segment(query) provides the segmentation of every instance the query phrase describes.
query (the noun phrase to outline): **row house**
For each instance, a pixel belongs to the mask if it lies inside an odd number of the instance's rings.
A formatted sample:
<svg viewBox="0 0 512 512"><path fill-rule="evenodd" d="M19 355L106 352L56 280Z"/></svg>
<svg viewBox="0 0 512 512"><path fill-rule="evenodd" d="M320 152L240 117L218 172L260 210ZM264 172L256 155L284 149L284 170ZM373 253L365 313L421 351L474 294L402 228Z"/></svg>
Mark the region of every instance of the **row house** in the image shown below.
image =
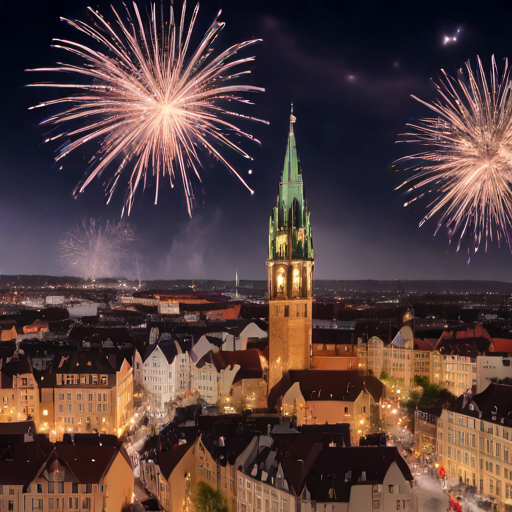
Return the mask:
<svg viewBox="0 0 512 512"><path fill-rule="evenodd" d="M478 493L487 495L495 499L501 510L512 511L512 386L491 383L483 392L475 395L467 394L461 395L453 406L443 411L437 423L437 449L440 464L445 468L447 478L452 482L476 487Z"/></svg>
<svg viewBox="0 0 512 512"><path fill-rule="evenodd" d="M180 427L180 420L176 418L157 435L153 436L146 441L139 453L140 457L139 472L142 482L157 498L164 509L169 512L193 510L193 499L197 490L198 483L202 482L214 489L222 492L228 501L230 512L236 511L236 469L241 462L240 456L254 435L238 431L242 418L238 415L221 415L219 416L199 416L196 426Z"/></svg>
<svg viewBox="0 0 512 512"><path fill-rule="evenodd" d="M191 362L184 343L180 344L177 340L163 339L157 343L149 345L140 353L137 349L134 359L136 378L147 394L150 405L159 411L165 410L166 404L176 400L178 396L182 396L186 393L191 391L192 387Z"/></svg>
<svg viewBox="0 0 512 512"><path fill-rule="evenodd" d="M37 435L31 422L7 424L5 428L0 426L0 504L0 510L18 512L47 511L120 512L132 503L134 488L133 472L128 454L123 446L115 436L84 434L67 435L61 443L50 443L45 435Z"/></svg>
<svg viewBox="0 0 512 512"><path fill-rule="evenodd" d="M163 411L170 403L190 393L196 393L209 404L216 404L218 400L219 388L218 373L212 361L202 360L196 365L190 356L192 345L192 337L184 337L173 340L161 337L159 341L149 345L142 352L136 351L134 359L136 381L141 385L147 394L150 405L159 411Z"/></svg>

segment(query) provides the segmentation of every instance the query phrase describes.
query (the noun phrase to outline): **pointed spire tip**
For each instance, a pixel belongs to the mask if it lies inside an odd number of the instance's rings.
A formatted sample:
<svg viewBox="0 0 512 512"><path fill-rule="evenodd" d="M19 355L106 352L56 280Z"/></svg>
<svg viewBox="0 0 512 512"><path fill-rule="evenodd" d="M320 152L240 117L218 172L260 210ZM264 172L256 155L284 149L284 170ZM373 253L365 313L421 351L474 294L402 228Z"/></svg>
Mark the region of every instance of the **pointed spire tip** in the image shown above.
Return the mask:
<svg viewBox="0 0 512 512"><path fill-rule="evenodd" d="M296 122L296 118L293 114L293 100L291 103L290 126L291 131L292 129L292 124Z"/></svg>

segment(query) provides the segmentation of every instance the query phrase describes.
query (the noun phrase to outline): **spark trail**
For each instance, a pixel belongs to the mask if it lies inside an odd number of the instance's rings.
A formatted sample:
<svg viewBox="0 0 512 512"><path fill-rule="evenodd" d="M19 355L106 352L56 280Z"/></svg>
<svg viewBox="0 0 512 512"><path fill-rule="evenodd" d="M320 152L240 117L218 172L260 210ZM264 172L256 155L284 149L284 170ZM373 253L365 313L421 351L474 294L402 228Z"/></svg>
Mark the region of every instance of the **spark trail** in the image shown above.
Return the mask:
<svg viewBox="0 0 512 512"><path fill-rule="evenodd" d="M220 12L196 48L190 52L190 42L199 8L197 3L187 28L185 22L186 2L183 3L180 21L176 20L172 5L165 17L163 6L159 10L152 3L148 20L144 20L135 1L130 9L127 5L124 19L112 5L115 23L111 23L97 11L89 7L92 24L60 18L94 41L101 50L68 40L54 39L52 46L70 53L80 59L81 65L58 63L57 67L26 70L74 75L76 79L65 83L39 82L29 86L69 90L71 94L41 103L31 108L52 106L63 107L59 112L42 121L41 125L59 125L59 132L47 138L46 142L65 139L56 157L57 162L84 144L94 142L99 145L85 179L77 185L74 193L80 193L109 167L116 168L105 184L108 204L122 175L128 174L127 198L123 210L129 214L138 188L145 188L151 176L155 184L155 205L163 181L169 181L172 188L179 178L183 185L188 212L192 212L194 195L191 178L195 176L201 182L199 151L224 164L252 192L247 183L222 154L226 148L250 159L237 140L248 139L260 144L252 135L237 127L235 122L243 118L268 124L264 121L238 113L234 107L237 103L252 104L242 94L265 91L259 87L239 84L237 79L251 72L239 67L253 61L254 57L237 58L237 53L261 40L255 39L236 44L215 56L213 44L225 24L219 21Z"/></svg>

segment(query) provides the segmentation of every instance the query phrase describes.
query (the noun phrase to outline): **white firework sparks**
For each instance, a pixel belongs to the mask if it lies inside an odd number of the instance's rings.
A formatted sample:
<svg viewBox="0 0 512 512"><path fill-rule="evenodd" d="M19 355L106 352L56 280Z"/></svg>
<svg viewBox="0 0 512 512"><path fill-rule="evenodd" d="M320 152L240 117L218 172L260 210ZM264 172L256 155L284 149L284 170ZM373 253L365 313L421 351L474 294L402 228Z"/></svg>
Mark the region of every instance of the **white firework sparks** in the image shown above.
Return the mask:
<svg viewBox="0 0 512 512"><path fill-rule="evenodd" d="M439 217L435 235L443 225L448 228L450 240L457 234L459 238L457 246L458 251L465 234L471 237L470 247L476 252L483 240L487 249L488 241L505 239L510 245L510 227L512 219L512 100L510 74L507 60L501 79L493 56L490 77L488 81L479 58L476 74L472 70L470 63L466 63L466 75L461 69L457 79L451 77L442 69L443 77L436 86L441 99L429 104L413 96L417 100L429 108L437 115L433 118L422 119L416 124L408 124L415 131L404 134L409 137L405 142L420 143L430 149L404 158L397 162L410 160L420 162L410 168L414 173L399 187L410 186L407 192L419 194L404 204L406 206L428 193L433 193L435 197L428 206L429 210L421 222L420 226L438 213Z"/></svg>
<svg viewBox="0 0 512 512"><path fill-rule="evenodd" d="M78 93L38 104L34 108L59 105L70 106L43 121L42 125L64 125L70 127L45 140L52 141L63 137L67 139L56 157L57 162L87 142L96 141L100 145L87 176L75 189L75 193L82 193L87 185L112 165L117 168L107 183L106 191L109 202L123 172L128 172L128 194L125 206L129 215L138 188L141 184L145 188L149 175L155 177L155 205L161 183L165 177L173 187L179 175L183 184L189 215L193 207L194 195L190 177L194 176L200 181L199 149L225 165L252 192L246 182L220 152L226 147L249 159L248 154L231 139L230 135L260 143L253 136L237 127L230 119L244 118L267 123L258 119L243 115L226 106L236 103L251 104L240 93L264 92L263 88L238 84L235 80L251 71L238 71L240 66L253 61L254 57L232 59L237 53L261 40L256 39L238 43L214 57L212 44L224 26L219 20L220 12L194 51L189 52L190 40L200 5L195 6L188 30L185 26L186 2L178 24L171 6L168 18L152 4L149 19L145 23L135 2L131 10L126 6L126 22L112 6L116 24L111 24L97 11L88 7L94 24L62 19L103 47L101 51L69 40L55 39L52 46L69 52L83 60L83 65L58 63L58 67L33 69L26 71L55 72L76 75L87 78L91 83L35 83L30 86L69 89Z"/></svg>
<svg viewBox="0 0 512 512"><path fill-rule="evenodd" d="M102 222L94 218L88 221L84 220L81 224L77 223L64 234L64 238L60 242L60 258L67 272L79 277L92 280L105 277L120 277L122 272L126 271L126 266L129 262L132 246L136 239L134 232L125 222Z"/></svg>

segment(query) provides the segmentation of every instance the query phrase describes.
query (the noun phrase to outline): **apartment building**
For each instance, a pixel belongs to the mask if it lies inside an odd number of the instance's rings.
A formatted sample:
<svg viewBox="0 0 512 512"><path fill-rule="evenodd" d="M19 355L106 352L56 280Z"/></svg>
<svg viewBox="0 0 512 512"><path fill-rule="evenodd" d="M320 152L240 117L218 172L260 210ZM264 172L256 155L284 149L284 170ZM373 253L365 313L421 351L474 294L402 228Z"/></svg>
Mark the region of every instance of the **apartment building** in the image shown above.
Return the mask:
<svg viewBox="0 0 512 512"><path fill-rule="evenodd" d="M126 450L115 436L85 434L67 435L61 443L50 443L47 438L36 435L30 422L8 424L7 428L0 428L0 507L1 511L26 512L56 510L91 512L120 512L131 503L134 489L133 470Z"/></svg>
<svg viewBox="0 0 512 512"><path fill-rule="evenodd" d="M240 464L237 474L237 492L238 512L260 512L274 510L282 512L317 512L332 511L355 512L371 510L386 512L397 511L416 512L417 505L412 484L413 478L407 465L395 447L341 447L319 442L315 437L298 435L291 446L285 442L282 446L266 442L259 442L255 447L252 443L247 449L252 455Z"/></svg>
<svg viewBox="0 0 512 512"><path fill-rule="evenodd" d="M501 510L512 510L512 415L510 411L512 402L512 386L491 383L483 392L475 395L465 394L460 397L451 409L443 411L437 423L437 446L439 461L443 466L450 481L477 487L477 492L493 497Z"/></svg>
<svg viewBox="0 0 512 512"><path fill-rule="evenodd" d="M472 390L477 381L476 364L476 360L466 356L454 355L443 355L444 362L445 384L449 391L456 396L459 396L464 393Z"/></svg>
<svg viewBox="0 0 512 512"><path fill-rule="evenodd" d="M133 381L131 365L120 354L117 362L118 372L102 351L91 349L81 349L67 356L61 356L53 363L53 372L55 376L55 382L53 402L54 428L59 438L63 432L99 432L117 435L123 429L125 423L133 414Z"/></svg>
<svg viewBox="0 0 512 512"><path fill-rule="evenodd" d="M392 377L401 381L401 386L405 392L410 388L415 375L426 376L432 383L444 383L444 363L442 355L436 350L421 350L416 347L420 343L424 347L429 345L420 341L415 341L415 349L412 348L411 341L401 348L391 345L385 347L383 341L377 337L372 337L368 342L367 347L359 346L358 351L358 368L372 370L374 376L379 378L383 370Z"/></svg>

